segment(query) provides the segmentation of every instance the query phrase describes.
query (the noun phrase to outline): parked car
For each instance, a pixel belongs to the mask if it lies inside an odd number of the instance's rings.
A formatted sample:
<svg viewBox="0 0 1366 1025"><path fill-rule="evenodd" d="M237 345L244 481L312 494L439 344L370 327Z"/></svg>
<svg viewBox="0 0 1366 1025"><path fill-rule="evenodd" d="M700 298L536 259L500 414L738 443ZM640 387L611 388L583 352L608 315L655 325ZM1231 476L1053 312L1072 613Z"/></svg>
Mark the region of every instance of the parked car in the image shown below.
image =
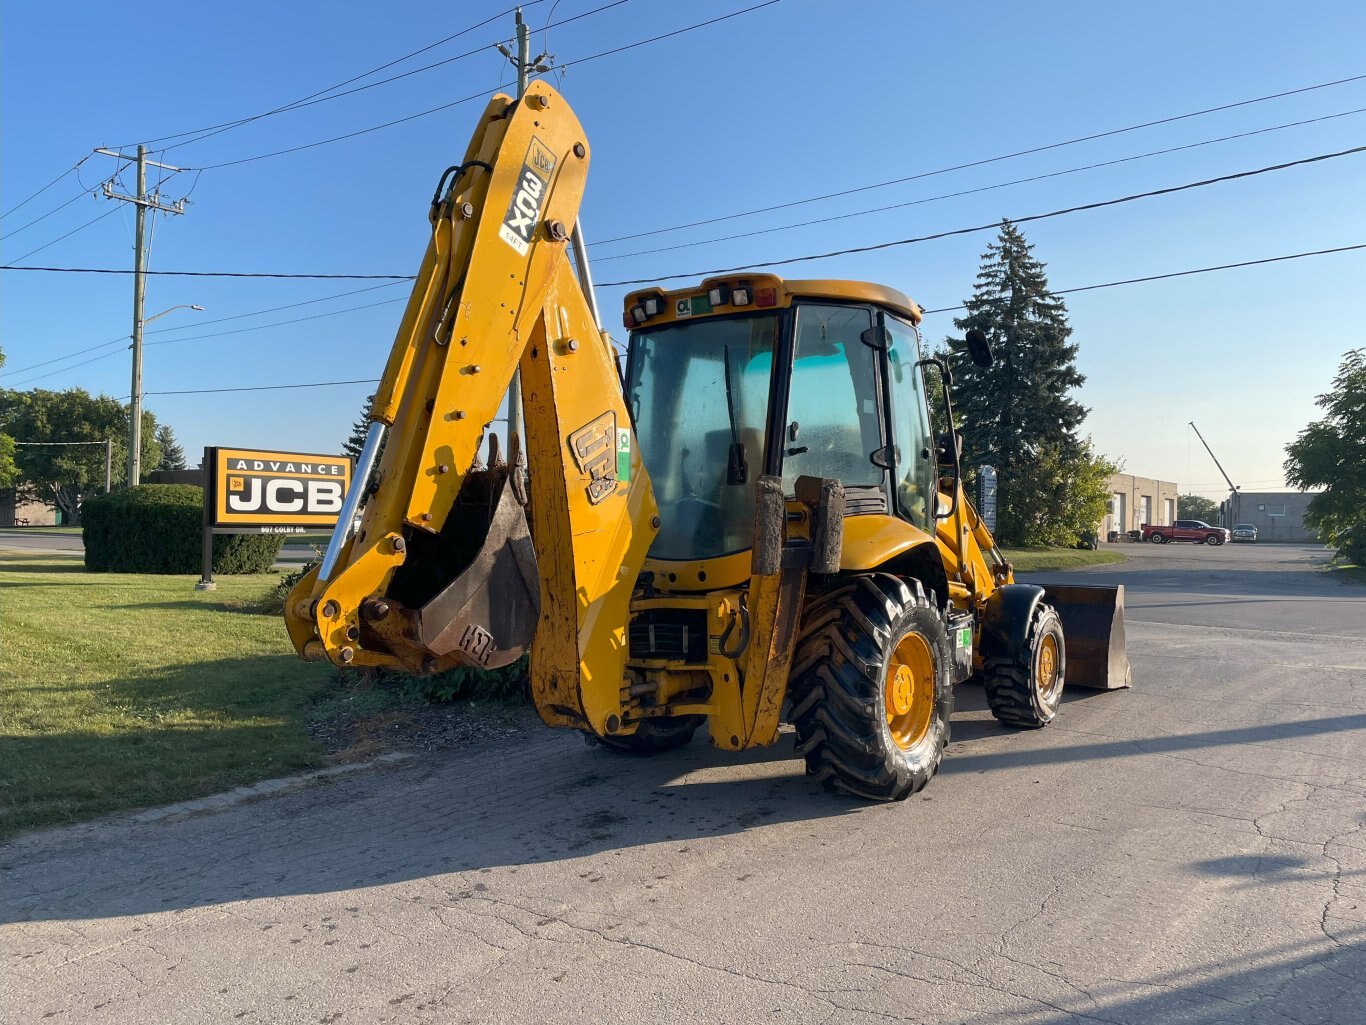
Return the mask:
<svg viewBox="0 0 1366 1025"><path fill-rule="evenodd" d="M1235 524L1231 533L1231 540L1235 542L1248 542L1255 543L1258 538L1258 528L1252 524Z"/></svg>
<svg viewBox="0 0 1366 1025"><path fill-rule="evenodd" d="M1211 526L1203 521L1179 519L1169 526L1144 524L1141 531L1143 540L1161 544L1179 541L1199 544L1222 545L1230 539L1230 531L1225 528Z"/></svg>
<svg viewBox="0 0 1366 1025"><path fill-rule="evenodd" d="M1081 532L1076 548L1084 550L1098 550L1099 544L1098 532L1094 530L1086 530Z"/></svg>

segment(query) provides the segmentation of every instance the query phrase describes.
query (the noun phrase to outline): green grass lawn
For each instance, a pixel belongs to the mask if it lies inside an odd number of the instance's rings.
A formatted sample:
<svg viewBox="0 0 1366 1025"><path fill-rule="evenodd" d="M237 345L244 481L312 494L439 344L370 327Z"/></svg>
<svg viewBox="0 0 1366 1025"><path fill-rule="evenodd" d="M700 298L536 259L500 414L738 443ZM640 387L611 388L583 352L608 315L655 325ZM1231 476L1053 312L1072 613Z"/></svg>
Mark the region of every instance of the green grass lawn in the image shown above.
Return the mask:
<svg viewBox="0 0 1366 1025"><path fill-rule="evenodd" d="M1011 562L1017 572L1054 572L1082 567L1126 562L1126 556L1118 552L1099 550L1053 548L1047 549L1024 549L1013 548L1002 550L1006 559Z"/></svg>
<svg viewBox="0 0 1366 1025"><path fill-rule="evenodd" d="M12 530L23 534L48 534L71 535L80 535L83 528L79 526L31 526L29 527L10 527L0 528L6 531Z"/></svg>
<svg viewBox="0 0 1366 1025"><path fill-rule="evenodd" d="M236 611L232 604L257 598L279 578L273 575L221 577L216 592L194 592L195 576L151 576L86 573L79 558L0 553L0 699L0 835L35 826L68 822L111 811L183 800L322 764L325 752L311 740L303 724L311 703L330 687L330 668L297 660L278 617Z"/></svg>

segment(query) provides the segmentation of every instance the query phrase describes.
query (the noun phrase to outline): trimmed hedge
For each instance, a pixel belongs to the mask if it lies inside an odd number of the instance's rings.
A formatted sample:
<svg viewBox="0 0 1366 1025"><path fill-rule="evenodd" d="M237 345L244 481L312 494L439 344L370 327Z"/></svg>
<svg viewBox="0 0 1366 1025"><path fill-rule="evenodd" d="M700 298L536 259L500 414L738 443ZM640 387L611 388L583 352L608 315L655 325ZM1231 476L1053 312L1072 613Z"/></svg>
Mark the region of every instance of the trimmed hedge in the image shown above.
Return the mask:
<svg viewBox="0 0 1366 1025"><path fill-rule="evenodd" d="M194 485L172 484L143 484L86 500L81 507L86 568L90 571L162 574L189 574L201 572L203 488ZM283 535L241 535L214 536L213 573L226 575L268 572L272 567L284 541Z"/></svg>

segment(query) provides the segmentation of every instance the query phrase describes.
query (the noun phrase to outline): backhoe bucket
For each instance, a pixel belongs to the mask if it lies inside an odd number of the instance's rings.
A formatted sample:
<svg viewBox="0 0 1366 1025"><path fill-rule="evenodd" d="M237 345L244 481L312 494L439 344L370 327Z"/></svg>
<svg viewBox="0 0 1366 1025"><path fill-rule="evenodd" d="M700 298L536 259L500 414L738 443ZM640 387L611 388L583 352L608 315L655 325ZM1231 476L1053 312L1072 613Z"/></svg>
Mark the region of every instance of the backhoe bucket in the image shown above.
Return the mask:
<svg viewBox="0 0 1366 1025"><path fill-rule="evenodd" d="M490 468L471 470L441 534L409 533L409 557L390 589L385 615L375 623L371 615L371 628L413 672L430 673L462 665L491 669L506 666L528 651L540 616L540 588L537 562L528 527L523 470L515 456L512 466L500 461L492 438Z"/></svg>
<svg viewBox="0 0 1366 1025"><path fill-rule="evenodd" d="M1059 585L1046 587L1044 600L1055 609L1061 620L1065 638L1066 664L1065 687L1105 690L1125 688L1131 686L1131 672L1127 656L1124 620L1124 585L1111 586Z"/></svg>

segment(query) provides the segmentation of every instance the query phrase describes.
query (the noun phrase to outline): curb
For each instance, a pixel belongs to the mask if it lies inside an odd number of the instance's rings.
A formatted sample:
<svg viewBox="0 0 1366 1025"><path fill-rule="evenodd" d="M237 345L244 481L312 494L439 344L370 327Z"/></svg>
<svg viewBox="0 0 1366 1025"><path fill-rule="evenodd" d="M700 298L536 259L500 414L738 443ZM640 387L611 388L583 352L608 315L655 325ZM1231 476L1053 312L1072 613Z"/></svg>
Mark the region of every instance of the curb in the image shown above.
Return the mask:
<svg viewBox="0 0 1366 1025"><path fill-rule="evenodd" d="M333 766L300 775L267 780L248 786L244 786L219 794L147 810L130 816L132 822L151 823L191 814L223 810L256 798L279 794L304 787L316 782L373 768L400 763L416 756L410 752L389 752L367 761Z"/></svg>

